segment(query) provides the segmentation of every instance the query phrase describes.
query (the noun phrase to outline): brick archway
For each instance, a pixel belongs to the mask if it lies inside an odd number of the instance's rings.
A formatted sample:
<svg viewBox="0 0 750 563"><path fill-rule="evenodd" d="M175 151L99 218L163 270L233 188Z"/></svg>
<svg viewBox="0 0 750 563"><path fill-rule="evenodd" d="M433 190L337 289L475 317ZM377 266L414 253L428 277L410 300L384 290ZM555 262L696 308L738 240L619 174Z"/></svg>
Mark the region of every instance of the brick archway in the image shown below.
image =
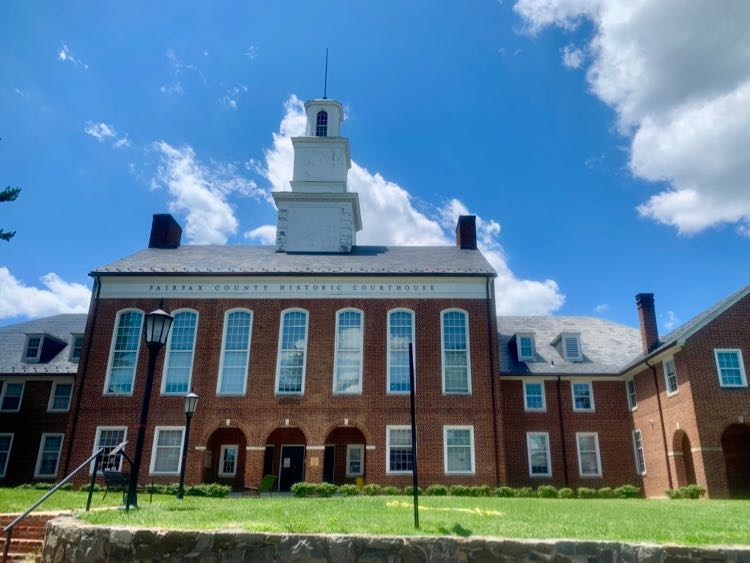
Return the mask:
<svg viewBox="0 0 750 563"><path fill-rule="evenodd" d="M723 432L721 442L725 463L729 496L733 498L750 498L750 426L746 424L731 424Z"/></svg>
<svg viewBox="0 0 750 563"><path fill-rule="evenodd" d="M673 436L672 445L672 449L674 456L676 486L679 487L697 483L696 479L692 453L692 449L690 440L687 434L684 430L677 430Z"/></svg>
<svg viewBox="0 0 750 563"><path fill-rule="evenodd" d="M247 441L244 433L239 427L219 427L206 439L206 450L204 454L203 469L203 482L213 482L230 485L235 490L243 490Z"/></svg>
<svg viewBox="0 0 750 563"><path fill-rule="evenodd" d="M329 430L325 440L325 449L323 473L323 480L334 484L355 483L358 478L365 479L367 437L360 429L354 426L338 426Z"/></svg>

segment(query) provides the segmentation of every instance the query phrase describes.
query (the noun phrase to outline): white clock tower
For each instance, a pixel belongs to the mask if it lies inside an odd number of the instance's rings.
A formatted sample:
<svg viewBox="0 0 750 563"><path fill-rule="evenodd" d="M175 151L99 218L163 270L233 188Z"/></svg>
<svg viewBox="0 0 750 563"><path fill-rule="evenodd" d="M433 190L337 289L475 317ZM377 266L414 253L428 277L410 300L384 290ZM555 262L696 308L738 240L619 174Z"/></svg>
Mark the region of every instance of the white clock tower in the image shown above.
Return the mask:
<svg viewBox="0 0 750 563"><path fill-rule="evenodd" d="M276 248L281 252L349 253L356 242L356 232L362 230L358 194L347 191L347 175L351 162L348 139L340 136L340 126L343 119L343 108L339 102L323 98L305 102L307 121L305 137L292 137L294 152L294 164L291 191L278 191L271 193L278 208Z"/></svg>

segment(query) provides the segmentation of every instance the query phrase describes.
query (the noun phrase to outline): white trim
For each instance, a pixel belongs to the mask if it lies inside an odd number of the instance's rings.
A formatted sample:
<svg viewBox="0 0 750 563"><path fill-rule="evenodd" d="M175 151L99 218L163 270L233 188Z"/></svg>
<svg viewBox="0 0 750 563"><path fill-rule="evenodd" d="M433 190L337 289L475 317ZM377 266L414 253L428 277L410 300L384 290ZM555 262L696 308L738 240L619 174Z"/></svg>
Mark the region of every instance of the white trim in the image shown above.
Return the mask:
<svg viewBox="0 0 750 563"><path fill-rule="evenodd" d="M629 409L633 412L633 411L637 410L638 401L634 378L630 378L625 381L626 393L627 400ZM633 389L632 396L632 402L631 399L631 395L629 387L629 384L632 384Z"/></svg>
<svg viewBox="0 0 750 563"><path fill-rule="evenodd" d="M181 470L182 460L182 456L184 444L185 426L156 426L153 439L149 469L149 475L179 475ZM180 431L180 441L178 459L178 465L176 471L156 471L155 468L159 437L162 431Z"/></svg>
<svg viewBox="0 0 750 563"><path fill-rule="evenodd" d="M0 391L0 413L15 413L19 412L22 404L25 388L25 381L8 381L8 379L4 379L2 382L2 391ZM8 385L16 385L21 384L21 389L19 398L19 402L17 408L13 409L3 409L2 405L5 399Z"/></svg>
<svg viewBox="0 0 750 563"><path fill-rule="evenodd" d="M246 451L265 451L265 450L267 446L246 446Z"/></svg>
<svg viewBox="0 0 750 563"><path fill-rule="evenodd" d="M443 425L443 446L444 468L444 473L447 475L474 475L476 471L475 458L475 451L474 428L472 425ZM448 465L448 448L447 439L449 430L469 430L470 436L470 441L469 445L470 451L470 470L449 470Z"/></svg>
<svg viewBox="0 0 750 563"><path fill-rule="evenodd" d="M416 366L417 362L416 358L415 325L416 316L414 311L409 308L398 307L387 311L386 356L386 394L399 395L409 394L411 391L391 391L391 339L390 335L391 325L391 314L399 312L408 312L411 316L411 339L413 355L415 387L416 385Z"/></svg>
<svg viewBox="0 0 750 563"><path fill-rule="evenodd" d="M567 361L576 362L583 360L583 356L581 339L579 333L564 333L566 332L560 334L560 344L563 358ZM566 339L575 339L578 354L574 356L568 354L568 350L566 344Z"/></svg>
<svg viewBox="0 0 750 563"><path fill-rule="evenodd" d="M83 353L83 346L85 337L85 333L71 333L70 351L69 356L69 362L78 364ZM73 358L73 352L75 349L75 341L79 336L81 339L81 345L80 354L77 358Z"/></svg>
<svg viewBox="0 0 750 563"><path fill-rule="evenodd" d="M238 466L239 460L239 444L222 444L220 450L220 454L218 462L217 473L218 477L235 477L237 473ZM224 457L226 450L232 448L235 450L234 470L233 472L226 472L222 471L224 463Z"/></svg>
<svg viewBox="0 0 750 563"><path fill-rule="evenodd" d="M643 476L647 474L646 464L645 459L645 450L643 442L643 437L642 433L640 429L637 428L632 431L632 439L634 450L635 461L636 469L636 474ZM640 457L642 460L643 465L642 472L639 466L639 458L638 451L639 451L636 439L636 435L637 433L640 443L640 450L641 454Z"/></svg>
<svg viewBox="0 0 750 563"><path fill-rule="evenodd" d="M96 453L99 448L99 443L102 430L103 431L123 431L122 442L127 440L128 426L96 426L94 443L92 449L92 454ZM89 476L93 473L96 462L96 458L90 463L89 470ZM122 467L122 455L120 458L120 463L118 467L118 472ZM114 448L117 444L111 446Z"/></svg>
<svg viewBox="0 0 750 563"><path fill-rule="evenodd" d="M411 440L412 456L414 449L414 434L410 425L386 425L386 446L385 451L386 475L410 475L414 472L410 470L406 471L390 471L390 434L391 430L402 430L407 429L411 431ZM397 446L401 448L406 446Z"/></svg>
<svg viewBox="0 0 750 563"><path fill-rule="evenodd" d="M45 337L44 333L31 333L26 335L22 355L22 362L27 363L38 363L40 360L42 350ZM26 355L29 345L29 340L33 338L39 338L39 342L37 347L37 351L35 356L28 356Z"/></svg>
<svg viewBox="0 0 750 563"><path fill-rule="evenodd" d="M538 380L524 379L522 382L523 393L524 409L525 412L546 412L546 397L545 386L544 381ZM528 407L527 395L527 391L526 386L529 384L539 385L541 390L541 396L542 404L541 408L532 408Z"/></svg>
<svg viewBox="0 0 750 563"><path fill-rule="evenodd" d="M0 478L4 478L7 472L7 468L9 464L14 438L14 433L8 432L1 432L0 436L10 436L10 441L8 447L7 453L6 462L4 467L0 467Z"/></svg>
<svg viewBox="0 0 750 563"><path fill-rule="evenodd" d="M552 462L550 450L549 432L527 432L526 435L527 449L528 471L530 477L548 477L552 476ZM548 472L544 473L532 473L532 460L531 437L542 436L545 438L545 444Z"/></svg>
<svg viewBox="0 0 750 563"><path fill-rule="evenodd" d="M346 459L346 477L356 477L364 475L365 463L365 448L363 444L347 444ZM350 472L350 453L352 449L359 449L361 453L360 464L360 471L356 473Z"/></svg>
<svg viewBox="0 0 750 563"><path fill-rule="evenodd" d="M247 383L250 355L254 317L253 311L246 308L233 308L225 311L223 324L222 339L220 351L220 360L217 378L216 391L217 396L246 396ZM220 391L223 380L223 372L226 340L228 325L228 318L230 314L235 312L244 312L250 314L250 319L248 331L248 339L246 352L247 354L247 360L244 367L243 387L241 392L224 392ZM197 324L196 326L196 335L197 333Z"/></svg>
<svg viewBox="0 0 750 563"><path fill-rule="evenodd" d="M334 356L332 386L332 391L333 395L362 395L364 385L363 378L364 350L364 329L365 323L363 310L351 307L348 307L337 310L335 324ZM357 312L360 316L359 360L359 391L356 392L336 391L337 377L337 372L339 357L339 323L341 314L347 312Z"/></svg>
<svg viewBox="0 0 750 563"><path fill-rule="evenodd" d="M679 394L679 384L678 377L676 369L676 365L674 361L674 357L672 355L671 357L665 358L662 362L662 368L665 385L665 389L668 397L669 397ZM675 385L676 389L674 391L670 391L669 386L669 382L667 366L670 362L674 373Z"/></svg>
<svg viewBox="0 0 750 563"><path fill-rule="evenodd" d="M40 440L36 464L34 474L34 478L55 478L59 469L60 458L61 456L64 439L64 433L43 433ZM40 466L42 461L42 457L46 440L49 437L60 437L60 443L55 464L55 470L53 473L45 474L40 474Z"/></svg>
<svg viewBox="0 0 750 563"><path fill-rule="evenodd" d="M367 446L366 444L366 450L374 450L376 449L376 445L372 445L368 444Z"/></svg>
<svg viewBox="0 0 750 563"><path fill-rule="evenodd" d="M579 474L581 478L592 477L602 477L603 471L602 471L598 433L596 432L576 432L576 439L578 462ZM595 451L597 466L597 473L584 473L581 455L581 438L589 437L594 436Z"/></svg>
<svg viewBox="0 0 750 563"><path fill-rule="evenodd" d="M515 333L516 341L516 348L518 361L522 362L531 361L535 359L536 352L535 341L535 333ZM530 356L523 355L522 353L521 338L529 338L531 342L531 346L532 352Z"/></svg>
<svg viewBox="0 0 750 563"><path fill-rule="evenodd" d="M320 451L324 451L326 446L324 445L307 445L305 450Z"/></svg>
<svg viewBox="0 0 750 563"><path fill-rule="evenodd" d="M73 390L73 381L67 382L69 381L60 382L62 381L54 381L52 384L50 394L48 401L47 412L56 412L60 413L65 412L69 412L70 408L70 404L72 400ZM68 396L67 408L63 409L57 409L53 408L55 397L56 391L59 385L70 385L70 393Z"/></svg>
<svg viewBox="0 0 750 563"><path fill-rule="evenodd" d="M747 381L742 354L742 350L738 348L714 348L714 354L720 388L743 388L748 386ZM719 365L719 353L736 353L740 372L741 382L740 384L724 384L722 381L721 369Z"/></svg>
<svg viewBox="0 0 750 563"><path fill-rule="evenodd" d="M142 310L135 308L126 308L118 311L115 320L112 334L109 354L107 368L102 395L106 396L132 396L135 388L135 381L141 344L145 314ZM108 392L112 368L113 358L121 316L128 312L137 312L141 315L138 338L138 344L135 353L135 357L130 389L130 393Z"/></svg>
<svg viewBox="0 0 750 563"><path fill-rule="evenodd" d="M441 356L442 393L445 395L472 395L472 390L471 363L470 342L469 319L469 313L465 310L458 308L448 308L441 311L440 318ZM467 387L466 391L450 391L446 390L446 376L445 372L446 368L445 354L446 352L444 339L445 333L445 314L455 312L461 313L464 317L465 326L466 356L466 381Z"/></svg>
<svg viewBox="0 0 750 563"><path fill-rule="evenodd" d="M297 307L293 307L282 310L280 314L278 345L276 367L276 372L274 390L274 394L278 396L300 396L304 395L305 389L307 354L309 339L309 312L305 309ZM280 364L283 341L284 318L287 313L300 312L304 313L305 321L305 343L303 353L303 359L300 392L283 392L279 391L280 370L281 366Z"/></svg>
<svg viewBox="0 0 750 563"><path fill-rule="evenodd" d="M165 356L163 364L160 390L160 394L166 396L183 396L191 391L192 379L199 321L200 316L197 310L190 308L182 308L170 313L176 318L177 314L189 312L195 315L195 323L191 348L190 363L187 382L187 387L185 391L179 392L167 392L165 389L167 382L167 371L169 366L169 362L171 358L171 349L172 339L174 332L174 323L169 332L165 348Z"/></svg>
<svg viewBox="0 0 750 563"><path fill-rule="evenodd" d="M601 382L622 382L625 376L619 375L610 375L606 376L598 375L592 376L592 374L586 373L582 374L567 374L559 376L560 380L565 381L578 381L583 380ZM513 375L499 374L499 381L522 381L529 378L530 375L533 375L534 379L542 381L557 381L558 376L547 372L542 374L524 374ZM555 366L560 368L561 371L565 369L565 366Z"/></svg>
<svg viewBox="0 0 750 563"><path fill-rule="evenodd" d="M595 405L593 389L593 384L590 380L588 381L571 381L571 389L572 407L574 412L595 412ZM576 405L575 388L574 390L575 385L585 385L589 387L590 408L577 408Z"/></svg>

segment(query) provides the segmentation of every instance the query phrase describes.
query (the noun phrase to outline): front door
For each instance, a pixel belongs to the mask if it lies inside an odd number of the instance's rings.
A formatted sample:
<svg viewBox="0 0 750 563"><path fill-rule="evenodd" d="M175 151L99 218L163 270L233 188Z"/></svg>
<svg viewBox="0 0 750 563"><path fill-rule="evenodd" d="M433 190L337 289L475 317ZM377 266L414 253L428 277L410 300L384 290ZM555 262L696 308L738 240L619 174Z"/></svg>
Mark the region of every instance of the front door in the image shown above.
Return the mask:
<svg viewBox="0 0 750 563"><path fill-rule="evenodd" d="M304 480L304 470L305 446L294 446L282 445L281 448L279 478L279 491L289 491L292 485L296 483Z"/></svg>
<svg viewBox="0 0 750 563"><path fill-rule="evenodd" d="M324 454L323 481L329 483L334 484L335 455L335 445L326 445L325 447Z"/></svg>

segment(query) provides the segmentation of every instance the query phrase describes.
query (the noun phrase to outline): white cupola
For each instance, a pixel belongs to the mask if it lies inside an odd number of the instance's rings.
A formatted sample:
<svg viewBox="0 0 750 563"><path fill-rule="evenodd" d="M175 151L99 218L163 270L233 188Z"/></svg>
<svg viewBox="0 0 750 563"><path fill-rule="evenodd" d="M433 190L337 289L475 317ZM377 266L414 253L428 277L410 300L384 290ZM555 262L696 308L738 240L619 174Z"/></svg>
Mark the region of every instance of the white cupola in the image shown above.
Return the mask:
<svg viewBox="0 0 750 563"><path fill-rule="evenodd" d="M356 232L362 229L358 195L347 191L347 175L351 162L348 139L340 136L340 128L343 117L343 108L339 102L323 98L305 102L306 120L306 132L304 137L293 137L294 163L291 191L279 191L271 193L278 208L276 251L297 252L348 253L356 243Z"/></svg>

